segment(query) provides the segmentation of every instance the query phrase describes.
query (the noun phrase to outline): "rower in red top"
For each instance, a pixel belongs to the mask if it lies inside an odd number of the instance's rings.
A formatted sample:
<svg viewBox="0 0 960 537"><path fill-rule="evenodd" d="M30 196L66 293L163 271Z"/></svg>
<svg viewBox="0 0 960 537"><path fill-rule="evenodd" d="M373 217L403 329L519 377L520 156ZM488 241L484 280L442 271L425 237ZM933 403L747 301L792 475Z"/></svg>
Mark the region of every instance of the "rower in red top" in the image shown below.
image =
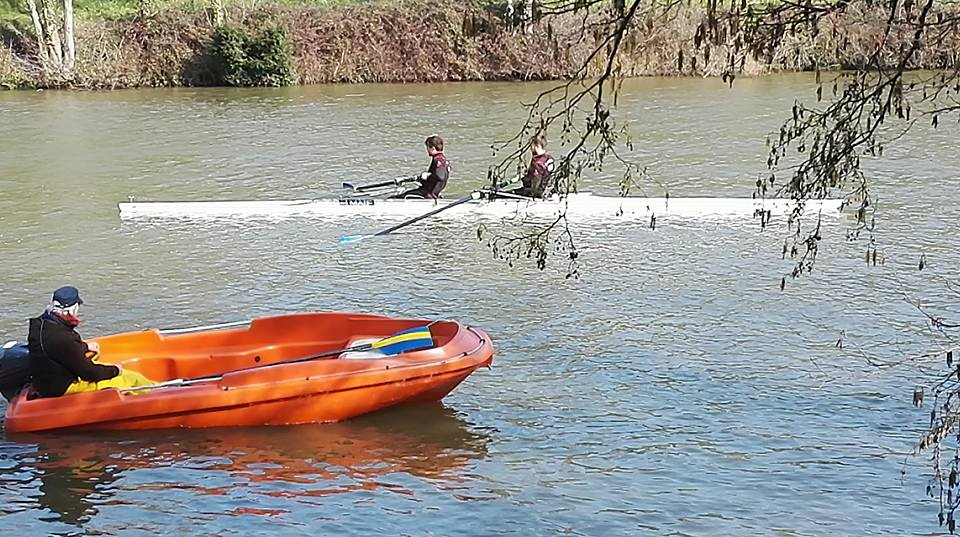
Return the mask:
<svg viewBox="0 0 960 537"><path fill-rule="evenodd" d="M432 159L428 170L420 175L420 186L412 190L407 191L393 197L406 199L415 198L436 199L441 198L441 193L446 186L449 178L450 164L443 152L444 148L444 141L438 136L434 135L425 139L426 152Z"/></svg>
<svg viewBox="0 0 960 537"><path fill-rule="evenodd" d="M532 160L522 180L523 187L511 191L511 194L534 198L543 198L551 184L550 178L555 168L555 161L546 151L547 140L541 133L532 138L531 143Z"/></svg>

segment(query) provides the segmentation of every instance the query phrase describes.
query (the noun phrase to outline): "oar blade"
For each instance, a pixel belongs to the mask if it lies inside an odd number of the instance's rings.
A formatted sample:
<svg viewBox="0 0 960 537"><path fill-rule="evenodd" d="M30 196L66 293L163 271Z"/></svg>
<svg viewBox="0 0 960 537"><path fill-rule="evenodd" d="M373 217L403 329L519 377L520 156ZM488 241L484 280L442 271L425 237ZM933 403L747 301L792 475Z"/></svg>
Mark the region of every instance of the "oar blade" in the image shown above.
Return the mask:
<svg viewBox="0 0 960 537"><path fill-rule="evenodd" d="M386 355L394 355L399 353L429 348L435 344L428 326L422 326L399 332L389 337L380 340L372 344L373 348L378 349Z"/></svg>
<svg viewBox="0 0 960 537"><path fill-rule="evenodd" d="M355 236L348 236L342 237L337 241L341 244L346 244L356 242L368 237L367 235L357 235Z"/></svg>
<svg viewBox="0 0 960 537"><path fill-rule="evenodd" d="M342 188L347 190L356 191L356 187L353 184L345 182L342 182L341 185Z"/></svg>

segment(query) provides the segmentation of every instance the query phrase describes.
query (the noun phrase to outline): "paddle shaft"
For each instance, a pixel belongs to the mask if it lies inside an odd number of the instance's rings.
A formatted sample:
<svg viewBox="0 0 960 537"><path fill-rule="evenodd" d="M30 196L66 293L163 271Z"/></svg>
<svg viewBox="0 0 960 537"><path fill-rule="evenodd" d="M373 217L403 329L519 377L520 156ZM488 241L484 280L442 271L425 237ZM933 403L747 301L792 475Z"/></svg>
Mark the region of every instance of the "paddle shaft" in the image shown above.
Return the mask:
<svg viewBox="0 0 960 537"><path fill-rule="evenodd" d="M405 183L415 181L416 178L409 177L407 178L399 178L389 181L367 185L359 186L352 188L356 192L362 192L375 189L392 186L398 186Z"/></svg>
<svg viewBox="0 0 960 537"><path fill-rule="evenodd" d="M453 202L446 206L440 207L422 215L418 216L386 229L370 235L360 235L340 238L341 243L355 242L366 238L387 235L397 230L435 215L444 211L480 198L482 190L475 190L469 195ZM501 188L505 187L517 181L517 178L504 182L497 186Z"/></svg>
<svg viewBox="0 0 960 537"><path fill-rule="evenodd" d="M470 195L455 201L449 204L403 222L374 234L371 236L379 236L386 235L407 226L462 204L464 204L474 200L474 192Z"/></svg>
<svg viewBox="0 0 960 537"><path fill-rule="evenodd" d="M537 201L540 199L527 196L524 196L498 190L481 190L481 192L491 197L487 198L491 200L498 198L505 199L514 199L524 201Z"/></svg>
<svg viewBox="0 0 960 537"><path fill-rule="evenodd" d="M373 345L371 342L351 347L288 360L244 368L229 371L216 375L186 379L179 379L160 383L152 385L127 388L121 388L120 391L135 391L173 386L185 386L202 383L221 380L224 375L261 368L304 362L326 357L333 356L348 352L358 352L372 349Z"/></svg>

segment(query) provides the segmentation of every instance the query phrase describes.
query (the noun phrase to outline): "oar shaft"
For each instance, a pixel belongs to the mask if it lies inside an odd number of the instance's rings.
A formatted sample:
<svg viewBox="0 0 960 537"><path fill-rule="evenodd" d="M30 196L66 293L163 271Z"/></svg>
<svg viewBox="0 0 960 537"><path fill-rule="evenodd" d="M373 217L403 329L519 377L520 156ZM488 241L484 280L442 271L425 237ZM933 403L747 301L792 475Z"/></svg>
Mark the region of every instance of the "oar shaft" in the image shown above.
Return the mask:
<svg viewBox="0 0 960 537"><path fill-rule="evenodd" d="M387 187L399 185L398 181L394 180L395 181L391 181L366 185L355 187L355 192L363 192L369 190L377 189Z"/></svg>
<svg viewBox="0 0 960 537"><path fill-rule="evenodd" d="M491 200L499 198L504 199L512 199L524 201L537 201L537 198L533 198L528 196L524 196L498 190L482 190L481 192L485 194L489 195Z"/></svg>
<svg viewBox="0 0 960 537"><path fill-rule="evenodd" d="M359 235L343 237L338 241L342 244L351 243L367 238L387 235L397 230L435 215L439 213L474 200L479 200L481 196L481 190L476 190L468 196L455 201L449 204L403 222L391 227L370 235ZM500 183L497 187L502 188L514 183L518 179L513 179Z"/></svg>
<svg viewBox="0 0 960 537"><path fill-rule="evenodd" d="M374 236L382 236L422 220L459 205L467 203L474 200L474 195L472 192L471 195L462 198L442 207L440 207L422 215L413 218L374 234Z"/></svg>
<svg viewBox="0 0 960 537"><path fill-rule="evenodd" d="M418 178L410 177L403 178L397 178L390 181L386 181L379 183L354 187L354 191L359 192L393 186L398 186L408 182L414 181Z"/></svg>
<svg viewBox="0 0 960 537"><path fill-rule="evenodd" d="M304 362L327 357L334 356L350 352L358 352L370 350L374 348L374 343L365 343L345 348L321 353L298 358L228 371L215 375L185 379L178 379L145 386L120 388L120 391L127 392L139 391L167 387L178 387L222 380L225 375L229 374L275 366Z"/></svg>

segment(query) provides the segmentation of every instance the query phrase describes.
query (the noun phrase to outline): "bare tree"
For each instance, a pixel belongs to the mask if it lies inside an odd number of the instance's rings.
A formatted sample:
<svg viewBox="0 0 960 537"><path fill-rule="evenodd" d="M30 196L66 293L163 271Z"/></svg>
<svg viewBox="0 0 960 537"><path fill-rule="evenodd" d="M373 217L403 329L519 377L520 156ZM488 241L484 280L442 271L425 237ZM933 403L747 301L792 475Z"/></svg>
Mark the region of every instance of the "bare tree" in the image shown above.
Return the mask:
<svg viewBox="0 0 960 537"><path fill-rule="evenodd" d="M573 13L583 13L580 39L594 39L594 48L571 79L538 95L532 103L526 105L527 118L516 134L509 139L496 142L493 148L499 151L510 149L502 160L489 171L492 189L509 176L521 174L524 167L522 160L530 146L530 136L539 133L560 133L553 138L570 146L558 160L550 193L565 196L577 190L578 182L584 171L600 169L609 158L623 166L622 191L627 194L633 186L643 186L635 180L639 177L648 178L641 168L622 156L621 149L632 148L628 124L617 125L612 113L623 78L623 54L631 49L625 45L640 15L673 8L681 4L678 0L663 5L636 0L628 5L618 0L575 0L567 1L541 2L538 13L545 17ZM530 228L512 236L483 226L478 230L478 238L485 241L495 255L509 263L524 258L534 259L539 269L545 269L550 251L561 252L568 261L566 277L576 277L579 273L577 245L564 211L547 226L520 226ZM599 73L595 72L594 65L600 65Z"/></svg>
<svg viewBox="0 0 960 537"><path fill-rule="evenodd" d="M75 47L74 24L73 0L63 0L64 10L63 8L64 18L64 56L63 65L65 73L72 73L75 66Z"/></svg>
<svg viewBox="0 0 960 537"><path fill-rule="evenodd" d="M27 0L28 6L30 13L31 19L34 25L34 29L37 41L38 51L41 63L45 66L48 63L45 33L43 27L35 0Z"/></svg>
<svg viewBox="0 0 960 537"><path fill-rule="evenodd" d="M38 56L42 73L47 77L68 80L72 77L75 66L75 41L73 0L63 0L62 6L57 4L52 0L27 0L28 8L36 35L38 47Z"/></svg>
<svg viewBox="0 0 960 537"><path fill-rule="evenodd" d="M691 43L677 51L677 66L698 65L723 57L722 79L732 84L749 60L770 61L787 41L798 36L816 37L830 22L852 10L873 10L882 14L880 34L857 62L825 75L815 63L816 89L808 100L797 100L786 113L781 128L769 137L768 175L756 181L756 196L790 197L798 202L797 218L805 202L840 194L856 212L856 223L849 235L854 240L866 237L865 256L868 266L878 264L875 201L871 194L872 179L862 170L863 159L883 156L884 147L909 130L925 124L937 129L948 115L960 120L960 55L950 46L939 57L928 52L940 42L956 42L960 33L960 6L947 0L811 0L768 2L741 0L708 0ZM620 67L623 57L642 44L641 20L669 16L683 5L669 0L556 0L540 2L540 14L544 17L574 13L583 15L583 37L593 36L596 46L574 78L542 93L529 105L527 118L514 138L498 143L495 149L512 149L489 173L494 180L510 176L528 147L527 141L534 132L548 132L571 147L559 159L553 192L563 196L575 191L583 170L599 169L610 157L620 162L625 170L621 193L653 182L640 164L628 162L622 151L632 146L626 125L616 121L616 102L623 75ZM960 348L959 323L948 322L934 314L927 314L928 323L939 334L934 351L893 361L907 363L932 356L945 356L946 370L932 378L933 405L928 431L917 444L918 453L929 449L934 468L928 493L940 499L939 522L953 532L956 526L955 513L960 503L960 357L953 354ZM564 213L553 222L503 231L481 228L477 235L500 257L511 263L526 258L534 258L539 268L545 268L549 252L562 252L569 263L567 276L576 275L578 252ZM780 280L781 287L814 269L821 238L819 220L812 225L792 226L781 253L795 260L794 268ZM944 282L945 288L960 298L960 284ZM851 42L846 36L836 36L838 47ZM923 390L915 392L915 404L923 404ZM949 449L951 456L946 463L941 455ZM936 70L912 72L920 67ZM601 64L599 73L590 69Z"/></svg>

